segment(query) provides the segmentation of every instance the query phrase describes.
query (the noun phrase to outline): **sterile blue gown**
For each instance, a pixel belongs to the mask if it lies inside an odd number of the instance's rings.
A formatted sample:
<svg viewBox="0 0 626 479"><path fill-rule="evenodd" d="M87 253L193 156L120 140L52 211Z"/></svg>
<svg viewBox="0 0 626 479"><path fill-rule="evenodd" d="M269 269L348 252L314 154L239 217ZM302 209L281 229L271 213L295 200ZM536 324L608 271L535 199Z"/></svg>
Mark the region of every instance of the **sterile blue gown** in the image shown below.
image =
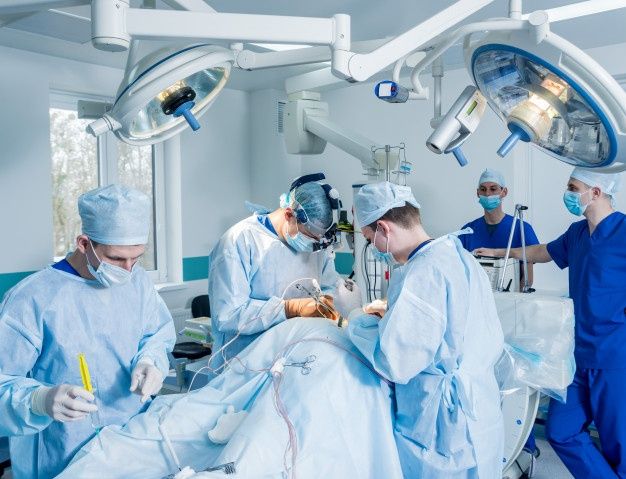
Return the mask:
<svg viewBox="0 0 626 479"><path fill-rule="evenodd" d="M7 293L0 309L0 435L13 436L10 441L13 478L19 479L51 478L63 470L75 452L95 434L89 417L79 421L62 423L45 416L36 415L30 410L31 393L41 385L53 386L65 383L82 385L77 355L84 352L88 364L95 393L100 425L124 424L144 406L140 402L140 396L129 392L131 371L139 359L150 358L165 375L169 371L167 353L174 345L175 333L170 313L158 295L147 273L136 265L129 284L105 289L95 280L88 280L70 273L49 267L28 277Z"/></svg>
<svg viewBox="0 0 626 479"><path fill-rule="evenodd" d="M239 332L240 336L222 352L227 359L236 355L252 342L264 331L286 319L282 297L286 290L298 292L291 286L297 279L312 278L318 281L323 293L333 295L339 277L335 269L331 250L324 250L312 253L297 253L279 239L276 233L262 223L266 217L253 215L232 226L222 237L211 253L208 282L208 291L211 310L213 345L213 352L217 351ZM223 362L221 354L216 354L210 365L215 369Z"/></svg>
<svg viewBox="0 0 626 479"><path fill-rule="evenodd" d="M372 364L379 373L396 384L395 434L405 478L452 479L500 479L501 474L504 434L499 391L493 368L503 349L503 336L488 278L476 260L464 249L456 236L449 235L429 243L412 256L406 264L393 270L388 296L388 310L382 319L371 315L361 315L351 319L348 330L351 340Z"/></svg>

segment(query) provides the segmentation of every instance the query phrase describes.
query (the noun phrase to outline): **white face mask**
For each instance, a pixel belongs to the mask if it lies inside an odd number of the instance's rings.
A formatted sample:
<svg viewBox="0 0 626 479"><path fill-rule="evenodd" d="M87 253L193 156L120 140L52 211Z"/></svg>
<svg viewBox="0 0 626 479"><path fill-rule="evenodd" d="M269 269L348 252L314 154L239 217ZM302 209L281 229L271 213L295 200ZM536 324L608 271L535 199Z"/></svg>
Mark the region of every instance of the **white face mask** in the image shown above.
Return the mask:
<svg viewBox="0 0 626 479"><path fill-rule="evenodd" d="M125 269L100 260L90 240L89 241L92 251L100 263L97 269L94 269L87 256L87 267L92 276L105 287L110 287L124 284L129 282L131 278L132 272Z"/></svg>

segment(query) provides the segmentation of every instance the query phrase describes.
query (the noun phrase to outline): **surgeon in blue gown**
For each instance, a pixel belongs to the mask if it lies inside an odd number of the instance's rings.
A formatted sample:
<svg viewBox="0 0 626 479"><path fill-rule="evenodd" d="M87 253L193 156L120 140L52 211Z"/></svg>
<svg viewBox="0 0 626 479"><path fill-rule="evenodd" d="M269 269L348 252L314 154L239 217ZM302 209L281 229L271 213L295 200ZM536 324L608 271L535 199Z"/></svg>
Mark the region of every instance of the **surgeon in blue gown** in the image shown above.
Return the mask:
<svg viewBox="0 0 626 479"><path fill-rule="evenodd" d="M470 227L474 233L460 235L459 239L465 248L471 252L478 248L507 248L513 217L503 212L503 201L509 193L502 173L493 169L485 169L479 178L477 192L478 201L485 212L482 216L464 225L463 229ZM537 236L530 223L524 221L524 228L525 243L527 246L539 244ZM515 229L511 247L516 248L522 246L520 225L518 221ZM528 284L532 286L532 264L528 264Z"/></svg>
<svg viewBox="0 0 626 479"><path fill-rule="evenodd" d="M289 192L281 196L281 206L272 212L252 215L231 227L221 238L211 253L208 281L208 290L211 309L213 345L214 354L209 366L219 373L224 362L235 356L251 343L263 332L291 317L334 317L333 296L339 277L334 266L334 257L331 250L317 247L333 224L332 201L337 195L335 190L318 181L307 181L308 178L324 178L321 174L304 176L294 182ZM298 291L294 285L304 279L304 283L310 291L313 279L317 282L330 309L321 307L303 291Z"/></svg>
<svg viewBox="0 0 626 479"><path fill-rule="evenodd" d="M78 200L83 234L78 236L76 250L64 259L26 278L8 292L0 308L0 436L9 436L13 478L19 479L52 478L62 471L72 457L94 434L94 427L125 423L145 407L150 397L158 392L168 368L167 352L174 346L175 334L171 316L144 269L136 262L144 251L149 236L151 203L144 193L117 185L111 185L85 193ZM85 355L90 369L93 394L83 388L78 359L80 352Z"/></svg>
<svg viewBox="0 0 626 479"><path fill-rule="evenodd" d="M456 236L449 235L433 240L422 228L419 206L409 188L386 182L364 185L355 197L355 215L362 232L372 244L378 257L397 267L393 270L388 291L388 308L373 304L351 314L348 330L350 339L380 374L395 384L395 434L404 477L409 478L449 479L464 478L501 479L504 434L499 391L493 367L503 351L503 336L488 278L474 257L464 249Z"/></svg>
<svg viewBox="0 0 626 479"><path fill-rule="evenodd" d="M553 448L575 478L626 478L626 408L623 401L626 396L626 215L614 210L614 197L619 188L620 178L618 174L605 174L582 168L575 168L571 174L563 200L568 211L577 216L584 216L583 220L573 223L564 234L550 243L531 247L527 252L530 261L537 262L553 261L561 268L569 268L569 289L575 311L575 354L577 369L573 383L568 387L566 403L551 400L547 424L547 436ZM601 448L597 448L590 437L588 426L593 422L599 433ZM501 256L504 250L478 250L482 254ZM513 250L514 257L520 257L520 250Z"/></svg>

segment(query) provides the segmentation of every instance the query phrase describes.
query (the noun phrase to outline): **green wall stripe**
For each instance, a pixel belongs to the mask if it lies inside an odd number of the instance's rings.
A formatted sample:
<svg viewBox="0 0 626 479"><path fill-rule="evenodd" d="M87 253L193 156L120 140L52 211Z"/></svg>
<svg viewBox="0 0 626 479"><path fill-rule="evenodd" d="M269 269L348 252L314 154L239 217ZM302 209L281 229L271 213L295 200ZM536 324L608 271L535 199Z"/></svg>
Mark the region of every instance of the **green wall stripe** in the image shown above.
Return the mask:
<svg viewBox="0 0 626 479"><path fill-rule="evenodd" d="M9 290L20 281L36 271L30 271L28 272L0 273L0 301L5 293Z"/></svg>
<svg viewBox="0 0 626 479"><path fill-rule="evenodd" d="M200 256L198 257L189 257L183 258L183 281L190 281L204 279L208 279L208 274L209 256Z"/></svg>
<svg viewBox="0 0 626 479"><path fill-rule="evenodd" d="M183 281L192 281L196 280L207 279L208 275L209 256L200 256L198 257L189 257L183 258ZM29 271L27 272L0 273L0 298L17 283L35 271ZM340 274L349 275L353 270L354 256L350 253L345 253L339 252L335 254L335 267Z"/></svg>
<svg viewBox="0 0 626 479"><path fill-rule="evenodd" d="M350 275L353 270L354 262L354 255L351 253L339 252L335 252L335 267L338 273L344 275Z"/></svg>

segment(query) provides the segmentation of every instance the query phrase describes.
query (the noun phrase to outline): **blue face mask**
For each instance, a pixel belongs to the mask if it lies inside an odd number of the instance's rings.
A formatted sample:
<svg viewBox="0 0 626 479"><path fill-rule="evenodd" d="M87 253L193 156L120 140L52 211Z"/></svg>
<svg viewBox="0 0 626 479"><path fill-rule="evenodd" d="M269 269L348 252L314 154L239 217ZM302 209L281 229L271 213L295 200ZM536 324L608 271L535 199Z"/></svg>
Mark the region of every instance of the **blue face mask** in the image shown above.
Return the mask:
<svg viewBox="0 0 626 479"><path fill-rule="evenodd" d="M87 256L87 267L91 275L101 284L105 287L110 287L124 284L129 282L131 278L132 272L101 260L97 255L90 239L90 245L94 254L100 263L97 269L93 268Z"/></svg>
<svg viewBox="0 0 626 479"><path fill-rule="evenodd" d="M374 247L372 253L374 257L377 261L386 263L390 266L396 264L396 261L392 254L389 251L389 239L387 238L386 252L379 251L375 245L376 236L378 231L377 227L375 234L372 244Z"/></svg>
<svg viewBox="0 0 626 479"><path fill-rule="evenodd" d="M565 191L563 198L564 203L568 211L573 214L577 216L583 215L588 205L581 205L581 199L582 195L587 193L592 190L588 190L583 193L578 193L571 191Z"/></svg>
<svg viewBox="0 0 626 479"><path fill-rule="evenodd" d="M297 252L313 252L316 240L310 238L298 231L297 231L295 236L291 236L288 231L284 235L288 245Z"/></svg>
<svg viewBox="0 0 626 479"><path fill-rule="evenodd" d="M478 200L481 205L485 210L490 211L498 207L501 203L501 199L499 195L495 195L487 196L480 195Z"/></svg>

